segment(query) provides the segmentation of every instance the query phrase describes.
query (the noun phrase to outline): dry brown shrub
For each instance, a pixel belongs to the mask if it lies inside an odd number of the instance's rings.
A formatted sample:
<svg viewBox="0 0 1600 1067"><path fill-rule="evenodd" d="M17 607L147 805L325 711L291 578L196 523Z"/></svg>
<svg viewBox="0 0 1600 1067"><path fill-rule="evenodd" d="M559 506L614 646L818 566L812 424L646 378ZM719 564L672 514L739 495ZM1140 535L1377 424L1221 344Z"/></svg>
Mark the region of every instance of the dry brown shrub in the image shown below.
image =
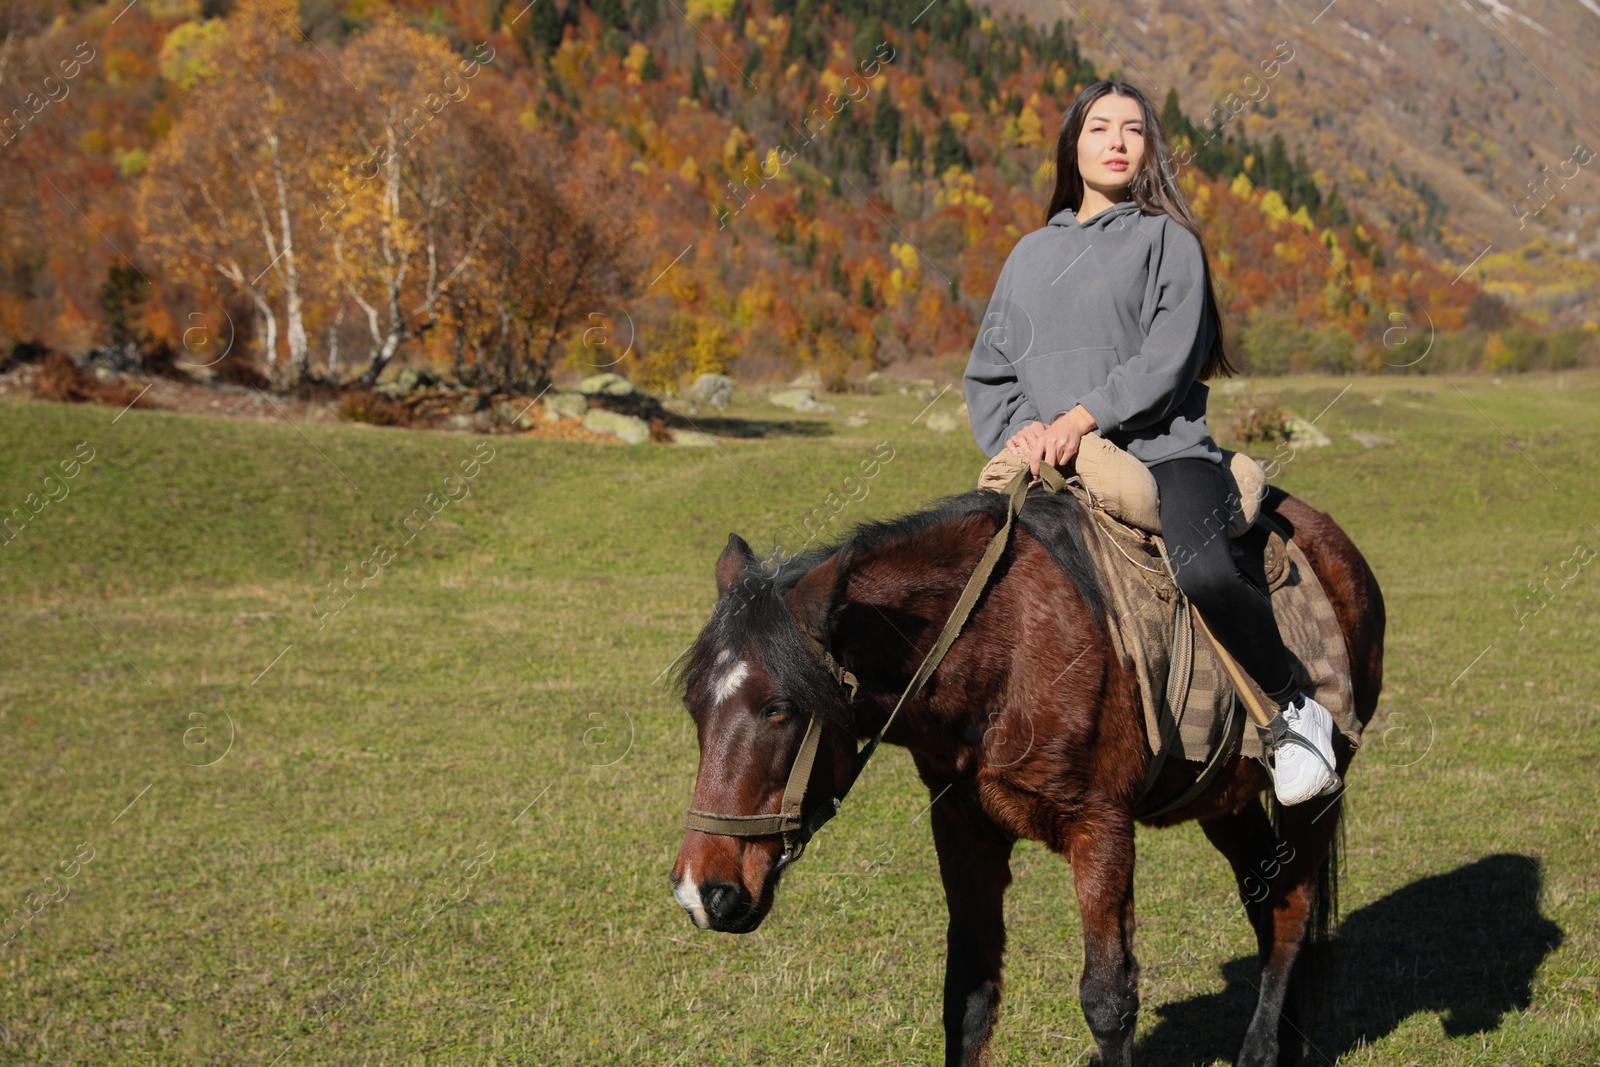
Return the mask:
<svg viewBox="0 0 1600 1067"><path fill-rule="evenodd" d="M146 398L140 398L141 391L119 382L105 382L82 370L64 353L53 353L42 362L32 384L33 394L40 399L70 403L92 403L113 406L135 405L144 408L155 406Z"/></svg>
<svg viewBox="0 0 1600 1067"><path fill-rule="evenodd" d="M307 377L289 390L287 394L295 399L315 403L323 403L341 400L348 391L335 382L321 378Z"/></svg>
<svg viewBox="0 0 1600 1067"><path fill-rule="evenodd" d="M1291 416L1285 409L1278 405L1273 397L1247 394L1236 402L1228 426L1230 436L1243 444L1269 443L1288 439L1287 424Z"/></svg>
<svg viewBox="0 0 1600 1067"><path fill-rule="evenodd" d="M403 404L365 389L354 389L346 392L339 406L340 418L347 421L385 426L407 427L415 424L413 412Z"/></svg>

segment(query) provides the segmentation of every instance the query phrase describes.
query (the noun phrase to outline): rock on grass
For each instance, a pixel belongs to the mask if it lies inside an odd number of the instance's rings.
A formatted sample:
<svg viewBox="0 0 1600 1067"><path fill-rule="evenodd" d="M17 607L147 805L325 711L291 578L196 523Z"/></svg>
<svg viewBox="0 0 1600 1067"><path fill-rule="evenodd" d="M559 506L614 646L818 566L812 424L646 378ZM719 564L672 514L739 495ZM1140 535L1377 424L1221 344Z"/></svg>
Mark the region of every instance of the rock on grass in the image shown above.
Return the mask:
<svg viewBox="0 0 1600 1067"><path fill-rule="evenodd" d="M584 419L584 426L591 431L611 435L627 443L645 443L651 439L650 426L643 419L600 408L596 408L589 411Z"/></svg>

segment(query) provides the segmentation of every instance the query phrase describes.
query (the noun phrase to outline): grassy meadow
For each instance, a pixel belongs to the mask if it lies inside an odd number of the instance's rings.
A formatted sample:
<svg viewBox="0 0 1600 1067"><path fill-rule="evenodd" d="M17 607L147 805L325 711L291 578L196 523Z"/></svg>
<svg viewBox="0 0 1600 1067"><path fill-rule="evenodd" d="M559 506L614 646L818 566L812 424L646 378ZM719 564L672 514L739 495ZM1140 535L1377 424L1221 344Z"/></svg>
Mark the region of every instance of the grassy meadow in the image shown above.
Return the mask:
<svg viewBox="0 0 1600 1067"><path fill-rule="evenodd" d="M844 397L808 428L705 448L603 445L0 401L0 509L56 495L0 548L0 915L0 1064L925 1064L939 1062L944 909L920 787L904 752L890 750L788 878L764 927L744 938L694 931L667 886L698 754L689 719L659 676L694 636L713 603L712 563L732 530L761 550L813 510L886 441L894 455L823 535L971 487L983 462L967 430L933 433L915 396ZM1600 671L1600 565L1600 373L1517 377L1296 378L1254 384L1332 435L1332 445L1280 454L1276 482L1337 518L1373 563L1388 602L1386 693L1349 780L1345 877L1333 1013L1310 1035L1321 1064L1475 1066L1600 1063ZM1231 1061L1254 1003L1253 945L1225 865L1193 825L1139 835L1140 1062L1195 1067ZM1090 1063L1092 1044L1075 996L1082 950L1069 866L1026 843L1015 854L1005 1003L995 1045L997 1064ZM1212 408L1219 436L1242 395L1216 390ZM794 414L750 403L729 414L794 423Z"/></svg>

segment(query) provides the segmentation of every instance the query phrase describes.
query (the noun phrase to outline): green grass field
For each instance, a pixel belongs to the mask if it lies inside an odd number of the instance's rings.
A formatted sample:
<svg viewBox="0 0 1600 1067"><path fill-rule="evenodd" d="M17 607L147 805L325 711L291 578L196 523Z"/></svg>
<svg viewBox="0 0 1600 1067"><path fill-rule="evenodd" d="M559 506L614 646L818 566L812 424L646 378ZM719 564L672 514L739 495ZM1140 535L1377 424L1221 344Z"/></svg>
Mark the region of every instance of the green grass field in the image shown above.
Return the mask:
<svg viewBox="0 0 1600 1067"><path fill-rule="evenodd" d="M760 549L823 502L881 441L895 454L824 535L971 487L983 462L968 433L925 430L914 396L845 397L839 415L866 408L872 423L694 449L592 445L342 426L297 426L20 402L0 402L0 508L52 499L0 550L1 912L13 916L0 951L0 1063L39 1064L923 1064L939 1062L944 912L921 790L903 751L883 757L790 875L765 926L743 939L692 930L666 883L698 755L689 719L659 676L697 632L713 601L712 563L732 530ZM1600 1063L1600 817L1596 805L1600 567L1585 565L1600 543L1600 374L1505 379L1417 378L1264 382L1291 409L1330 431L1334 444L1285 457L1277 482L1335 517L1363 549L1382 583L1389 612L1385 698L1351 774L1335 1015L1311 1035L1322 1063L1500 1065ZM1254 947L1224 864L1191 825L1139 836L1140 1062L1167 1066L1229 1062L1249 1018ZM1068 865L1035 844L1018 847L998 1064L1090 1063L1092 1044L1075 996L1082 951ZM338 610L327 583L382 571ZM494 448L463 497L457 474L484 441ZM435 519L402 525L434 492Z"/></svg>

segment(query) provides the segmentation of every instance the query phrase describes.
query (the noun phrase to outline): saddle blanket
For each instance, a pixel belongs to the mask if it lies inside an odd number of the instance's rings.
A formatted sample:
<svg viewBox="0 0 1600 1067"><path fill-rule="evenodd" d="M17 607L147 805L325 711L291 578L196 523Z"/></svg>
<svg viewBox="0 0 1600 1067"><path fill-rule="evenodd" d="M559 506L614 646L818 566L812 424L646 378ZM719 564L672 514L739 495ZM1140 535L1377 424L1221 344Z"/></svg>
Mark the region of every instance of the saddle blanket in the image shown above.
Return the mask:
<svg viewBox="0 0 1600 1067"><path fill-rule="evenodd" d="M1236 698L1233 683L1197 619L1199 614L1177 589L1165 557L1163 538L1114 518L1075 476L1066 485L1091 516L1085 538L1106 602L1110 634L1124 667L1136 673L1151 751L1159 755L1165 738L1177 741L1172 754L1203 763L1222 742L1230 704ZM1362 728L1355 711L1348 650L1332 604L1301 548L1264 513L1252 531L1232 541L1235 553L1258 553L1279 630L1289 653L1297 684L1331 712L1336 728L1358 747ZM979 485L994 488L1017 468L1004 451L986 467ZM1256 729L1242 730L1241 755L1264 760L1263 742ZM1252 678L1258 704L1272 705ZM1241 701L1236 715L1249 721Z"/></svg>

